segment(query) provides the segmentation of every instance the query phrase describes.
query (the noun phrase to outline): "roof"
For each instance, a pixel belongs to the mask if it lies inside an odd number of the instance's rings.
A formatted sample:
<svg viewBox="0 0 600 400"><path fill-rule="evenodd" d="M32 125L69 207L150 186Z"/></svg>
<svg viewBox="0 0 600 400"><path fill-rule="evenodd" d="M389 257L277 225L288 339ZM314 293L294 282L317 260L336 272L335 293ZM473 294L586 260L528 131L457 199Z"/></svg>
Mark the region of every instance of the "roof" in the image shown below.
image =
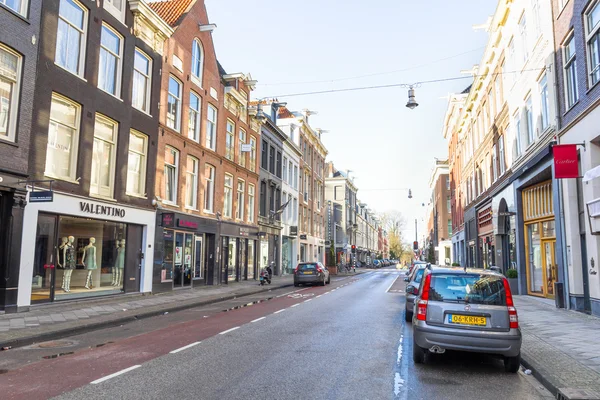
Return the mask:
<svg viewBox="0 0 600 400"><path fill-rule="evenodd" d="M223 67L222 67L221 63L217 60L217 64L219 72L221 76L226 75L227 75L227 73Z"/></svg>
<svg viewBox="0 0 600 400"><path fill-rule="evenodd" d="M172 27L176 27L179 23L181 18L196 0L156 0L154 1L148 1L148 5L168 24Z"/></svg>

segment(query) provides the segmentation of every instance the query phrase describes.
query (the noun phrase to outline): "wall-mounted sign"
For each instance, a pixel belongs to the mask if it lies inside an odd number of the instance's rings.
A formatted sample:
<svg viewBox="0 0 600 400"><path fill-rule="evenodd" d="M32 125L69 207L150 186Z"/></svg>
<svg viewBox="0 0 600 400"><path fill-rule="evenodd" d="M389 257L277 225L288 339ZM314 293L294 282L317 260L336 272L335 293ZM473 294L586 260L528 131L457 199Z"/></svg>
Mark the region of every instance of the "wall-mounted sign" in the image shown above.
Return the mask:
<svg viewBox="0 0 600 400"><path fill-rule="evenodd" d="M161 226L166 227L170 227L170 228L174 227L174 219L175 221L174 213L163 213L161 216Z"/></svg>
<svg viewBox="0 0 600 400"><path fill-rule="evenodd" d="M179 219L178 220L178 227L190 229L197 229L198 227L198 223L190 221Z"/></svg>
<svg viewBox="0 0 600 400"><path fill-rule="evenodd" d="M111 206L107 206L99 204L94 204L89 202L85 202L81 201L80 204L80 211L85 212L92 214L108 216L113 216L117 217L124 218L126 213L125 209Z"/></svg>
<svg viewBox="0 0 600 400"><path fill-rule="evenodd" d="M249 228L241 227L240 226L239 231L240 236L249 236L250 230Z"/></svg>
<svg viewBox="0 0 600 400"><path fill-rule="evenodd" d="M579 178L579 170L577 148L576 144L566 144L564 145L555 145L552 147L554 158L554 174L556 179L575 178Z"/></svg>
<svg viewBox="0 0 600 400"><path fill-rule="evenodd" d="M298 234L298 226L290 226L289 232L290 236L297 236Z"/></svg>
<svg viewBox="0 0 600 400"><path fill-rule="evenodd" d="M330 246L331 245L331 241L330 240L326 240L325 242L325 246Z"/></svg>
<svg viewBox="0 0 600 400"><path fill-rule="evenodd" d="M252 145L250 144L242 144L241 147L241 152L251 152L252 150Z"/></svg>
<svg viewBox="0 0 600 400"><path fill-rule="evenodd" d="M47 190L43 190L45 191L38 191L30 192L29 195L29 202L31 203L48 202L53 202L53 191Z"/></svg>
<svg viewBox="0 0 600 400"><path fill-rule="evenodd" d="M307 239L307 235L305 234L301 234L300 237L301 240L305 240Z"/></svg>
<svg viewBox="0 0 600 400"><path fill-rule="evenodd" d="M498 212L497 215L503 217L509 216L513 216L516 215L516 212Z"/></svg>

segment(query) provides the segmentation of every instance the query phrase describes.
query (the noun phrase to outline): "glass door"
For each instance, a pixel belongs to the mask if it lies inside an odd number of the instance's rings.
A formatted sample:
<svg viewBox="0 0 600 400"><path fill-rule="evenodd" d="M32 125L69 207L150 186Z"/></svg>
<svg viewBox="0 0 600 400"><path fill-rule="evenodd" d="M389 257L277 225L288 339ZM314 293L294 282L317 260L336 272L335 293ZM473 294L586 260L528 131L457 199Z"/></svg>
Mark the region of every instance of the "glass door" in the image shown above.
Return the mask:
<svg viewBox="0 0 600 400"><path fill-rule="evenodd" d="M193 270L193 266L192 262L193 256L194 235L190 233L185 233L184 251L183 268L183 287L189 287L191 286Z"/></svg>
<svg viewBox="0 0 600 400"><path fill-rule="evenodd" d="M544 279L543 254L538 223L526 225L527 229L528 264L529 274L529 291L530 293L543 295L545 290Z"/></svg>
<svg viewBox="0 0 600 400"><path fill-rule="evenodd" d="M34 265L32 279L31 303L37 303L53 301L54 297L54 283L56 275L56 268L61 268L63 264L65 260L61 260L61 252L59 248L61 244L57 244L56 232L57 222L57 217L40 214L38 218L37 231L35 247ZM63 271L61 270L61 277Z"/></svg>
<svg viewBox="0 0 600 400"><path fill-rule="evenodd" d="M174 278L173 280L175 288L183 286L183 270L184 234L181 232L177 232L175 233L174 272Z"/></svg>
<svg viewBox="0 0 600 400"><path fill-rule="evenodd" d="M554 298L555 295L554 290L554 284L557 279L557 267L555 257L555 241L554 240L550 241L543 241L544 255L544 282L546 282L545 293L544 293L546 297Z"/></svg>
<svg viewBox="0 0 600 400"><path fill-rule="evenodd" d="M193 279L199 279L204 278L203 266L204 262L203 257L203 236L195 236L194 260L194 266Z"/></svg>

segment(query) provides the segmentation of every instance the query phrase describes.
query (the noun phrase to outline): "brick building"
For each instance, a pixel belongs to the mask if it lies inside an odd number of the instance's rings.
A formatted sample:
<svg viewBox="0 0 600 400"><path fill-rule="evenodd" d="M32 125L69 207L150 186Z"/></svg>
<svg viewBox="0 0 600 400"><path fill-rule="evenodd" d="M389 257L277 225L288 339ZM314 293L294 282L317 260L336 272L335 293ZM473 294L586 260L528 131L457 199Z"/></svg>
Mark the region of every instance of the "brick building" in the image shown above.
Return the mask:
<svg viewBox="0 0 600 400"><path fill-rule="evenodd" d="M451 240L452 232L452 221L451 216L450 185L448 165L448 160L436 160L430 179L429 184L431 192L431 200L427 210L431 211L427 214L428 220L429 235L428 242L429 246L434 248L435 260L435 264L446 265L450 265L452 262Z"/></svg>

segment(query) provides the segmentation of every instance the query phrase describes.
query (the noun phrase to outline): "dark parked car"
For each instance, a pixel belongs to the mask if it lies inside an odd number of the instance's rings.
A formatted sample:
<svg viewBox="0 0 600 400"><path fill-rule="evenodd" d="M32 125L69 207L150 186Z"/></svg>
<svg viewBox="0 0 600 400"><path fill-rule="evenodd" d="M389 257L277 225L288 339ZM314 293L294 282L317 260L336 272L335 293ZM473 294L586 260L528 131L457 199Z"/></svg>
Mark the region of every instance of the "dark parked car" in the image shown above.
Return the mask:
<svg viewBox="0 0 600 400"><path fill-rule="evenodd" d="M405 321L412 321L414 304L414 300L418 294L420 285L426 268L431 268L430 264L416 264L411 273L403 279L407 283L405 291Z"/></svg>
<svg viewBox="0 0 600 400"><path fill-rule="evenodd" d="M301 284L314 284L318 283L324 286L330 283L330 274L326 267L319 262L306 262L298 264L294 272L294 286L298 286Z"/></svg>
<svg viewBox="0 0 600 400"><path fill-rule="evenodd" d="M464 351L502 355L506 371L515 373L519 370L522 338L517 315L508 281L502 274L493 271L476 269L446 268L426 269L421 283L419 293L415 301L413 321L413 359L415 363L424 363L429 352L443 353L447 350Z"/></svg>

